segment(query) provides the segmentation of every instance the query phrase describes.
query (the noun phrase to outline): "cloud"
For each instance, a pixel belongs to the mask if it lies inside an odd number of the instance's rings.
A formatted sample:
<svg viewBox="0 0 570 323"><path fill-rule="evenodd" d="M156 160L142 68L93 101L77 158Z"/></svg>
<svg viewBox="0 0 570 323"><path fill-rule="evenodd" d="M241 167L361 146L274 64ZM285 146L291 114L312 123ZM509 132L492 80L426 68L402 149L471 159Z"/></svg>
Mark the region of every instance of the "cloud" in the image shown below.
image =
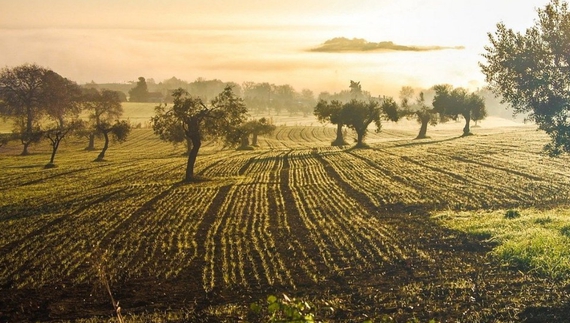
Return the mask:
<svg viewBox="0 0 570 323"><path fill-rule="evenodd" d="M466 48L463 46L448 47L440 46L413 46L399 45L389 41L384 41L376 43L374 42L369 42L361 38L356 38L350 39L343 37L337 37L328 40L317 48L310 49L309 51L316 52L354 52L391 51L429 51L451 49L460 50Z"/></svg>

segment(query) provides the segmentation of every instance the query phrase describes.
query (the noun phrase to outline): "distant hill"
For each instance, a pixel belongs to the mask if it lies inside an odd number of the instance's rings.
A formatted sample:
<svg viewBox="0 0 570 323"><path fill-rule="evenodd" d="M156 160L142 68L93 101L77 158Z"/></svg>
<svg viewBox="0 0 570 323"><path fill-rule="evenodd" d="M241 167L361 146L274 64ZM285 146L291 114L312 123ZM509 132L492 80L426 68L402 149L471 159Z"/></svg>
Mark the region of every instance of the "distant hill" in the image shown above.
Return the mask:
<svg viewBox="0 0 570 323"><path fill-rule="evenodd" d="M369 42L361 38L356 38L350 39L343 37L338 37L326 41L318 47L308 50L315 52L363 52L387 50L396 51L428 51L450 49L458 49L456 50L464 49L464 46L447 47L439 46L409 46L396 44L391 41L384 41L376 43L374 42Z"/></svg>

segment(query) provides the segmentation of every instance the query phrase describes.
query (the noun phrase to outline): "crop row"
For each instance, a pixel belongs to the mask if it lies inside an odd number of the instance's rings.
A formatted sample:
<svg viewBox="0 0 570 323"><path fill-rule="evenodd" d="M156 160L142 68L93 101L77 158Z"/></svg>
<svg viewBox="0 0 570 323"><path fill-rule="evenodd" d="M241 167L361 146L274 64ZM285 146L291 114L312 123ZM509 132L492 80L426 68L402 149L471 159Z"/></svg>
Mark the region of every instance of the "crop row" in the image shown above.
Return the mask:
<svg viewBox="0 0 570 323"><path fill-rule="evenodd" d="M379 263L392 261L407 258L414 254L413 250L402 250L397 239L390 228L374 220L369 210L363 207L360 203L344 193L342 188L328 176L323 164L316 159L311 151L302 151L295 151L289 156L290 174L289 182L299 216L310 233L310 238L319 250L320 257L319 261L326 265L332 271L340 271L357 268L368 268Z"/></svg>
<svg viewBox="0 0 570 323"><path fill-rule="evenodd" d="M121 188L108 191L92 203L85 202L83 206L58 214L58 218L39 226L33 233L15 243L4 245L2 264L0 272L0 283L21 286L36 286L56 281L72 278L71 272L87 262L89 255L100 238L102 236L125 220L125 215L133 212L147 201L144 198L159 188L145 188L143 195L140 188L125 189ZM25 224L18 221L19 225Z"/></svg>
<svg viewBox="0 0 570 323"><path fill-rule="evenodd" d="M286 266L287 261L277 251L277 241L272 233L275 217L280 216L271 212L269 206L275 202L268 197L278 189L278 184L275 180L274 172L279 170L278 159L275 152L254 157L249 162L247 170L248 176L239 179L229 190L223 201L217 210L204 242L205 248L203 277L203 285L206 291L220 285L245 287L262 284L279 284L294 285L290 271Z"/></svg>

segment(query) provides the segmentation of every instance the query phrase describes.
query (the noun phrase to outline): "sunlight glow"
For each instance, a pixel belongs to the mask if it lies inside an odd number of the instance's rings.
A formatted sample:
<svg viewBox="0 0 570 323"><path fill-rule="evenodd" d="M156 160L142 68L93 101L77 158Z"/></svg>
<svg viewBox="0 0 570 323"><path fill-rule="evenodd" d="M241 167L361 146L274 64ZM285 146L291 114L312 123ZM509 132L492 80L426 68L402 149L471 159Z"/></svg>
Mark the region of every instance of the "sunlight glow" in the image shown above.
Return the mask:
<svg viewBox="0 0 570 323"><path fill-rule="evenodd" d="M296 89L309 88L315 91L337 91L345 88L351 79L362 81L363 86L375 93L392 94L403 85L429 87L437 83L449 83L459 86L479 87L485 84L477 64L487 40L487 33L494 31L496 23L502 21L516 29L523 29L531 25L536 14L535 9L544 5L547 0L487 0L467 3L449 0L417 1L362 1L357 3L345 1L251 1L247 2L170 0L166 3L150 1L116 1L106 0L95 2L63 0L49 1L4 1L0 17L0 62L7 67L32 62L52 68L62 75L79 82L120 82L136 80L139 75L161 80L174 76L188 80L204 77L236 82L251 81L293 85ZM445 50L417 53L399 52L351 53L315 53L306 51L334 37L363 38L370 42L390 41L405 46L465 46L465 50Z"/></svg>

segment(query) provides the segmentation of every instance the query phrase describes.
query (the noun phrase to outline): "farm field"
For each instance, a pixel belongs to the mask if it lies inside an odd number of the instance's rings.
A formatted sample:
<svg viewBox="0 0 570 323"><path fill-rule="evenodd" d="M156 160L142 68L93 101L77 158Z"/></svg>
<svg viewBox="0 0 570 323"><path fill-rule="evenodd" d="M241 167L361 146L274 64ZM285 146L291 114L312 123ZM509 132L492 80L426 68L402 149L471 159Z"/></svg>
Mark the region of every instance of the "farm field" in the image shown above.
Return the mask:
<svg viewBox="0 0 570 323"><path fill-rule="evenodd" d="M75 138L69 139L56 155L57 168L43 169L51 153L47 144L31 147L32 156L19 157L20 147L15 141L0 150L0 321L60 321L113 316L111 301L97 274L103 267L115 299L120 301L123 315L172 315L173 319L207 322L253 320L248 306L273 294L295 296L334 308L318 315L327 321L361 321L388 316L399 322L416 318L422 321L502 322L517 321L570 321L568 281L541 276L501 263L491 253L495 243L446 227L432 217L435 213L519 209L557 210L568 205L570 194L569 157L553 159L540 153L548 137L531 126L474 128L475 136L460 138L460 124L429 129L430 140L414 141L417 129L387 126L380 134L370 132L366 140L371 149L331 148L335 128L287 122L287 126L279 126L273 135L258 138L260 147L252 151L235 151L210 142L200 150L195 172L206 180L194 183L181 183L185 164L184 149L159 141L149 128L135 129L126 143L110 145L105 162L93 162L98 153L83 150L87 143Z"/></svg>

